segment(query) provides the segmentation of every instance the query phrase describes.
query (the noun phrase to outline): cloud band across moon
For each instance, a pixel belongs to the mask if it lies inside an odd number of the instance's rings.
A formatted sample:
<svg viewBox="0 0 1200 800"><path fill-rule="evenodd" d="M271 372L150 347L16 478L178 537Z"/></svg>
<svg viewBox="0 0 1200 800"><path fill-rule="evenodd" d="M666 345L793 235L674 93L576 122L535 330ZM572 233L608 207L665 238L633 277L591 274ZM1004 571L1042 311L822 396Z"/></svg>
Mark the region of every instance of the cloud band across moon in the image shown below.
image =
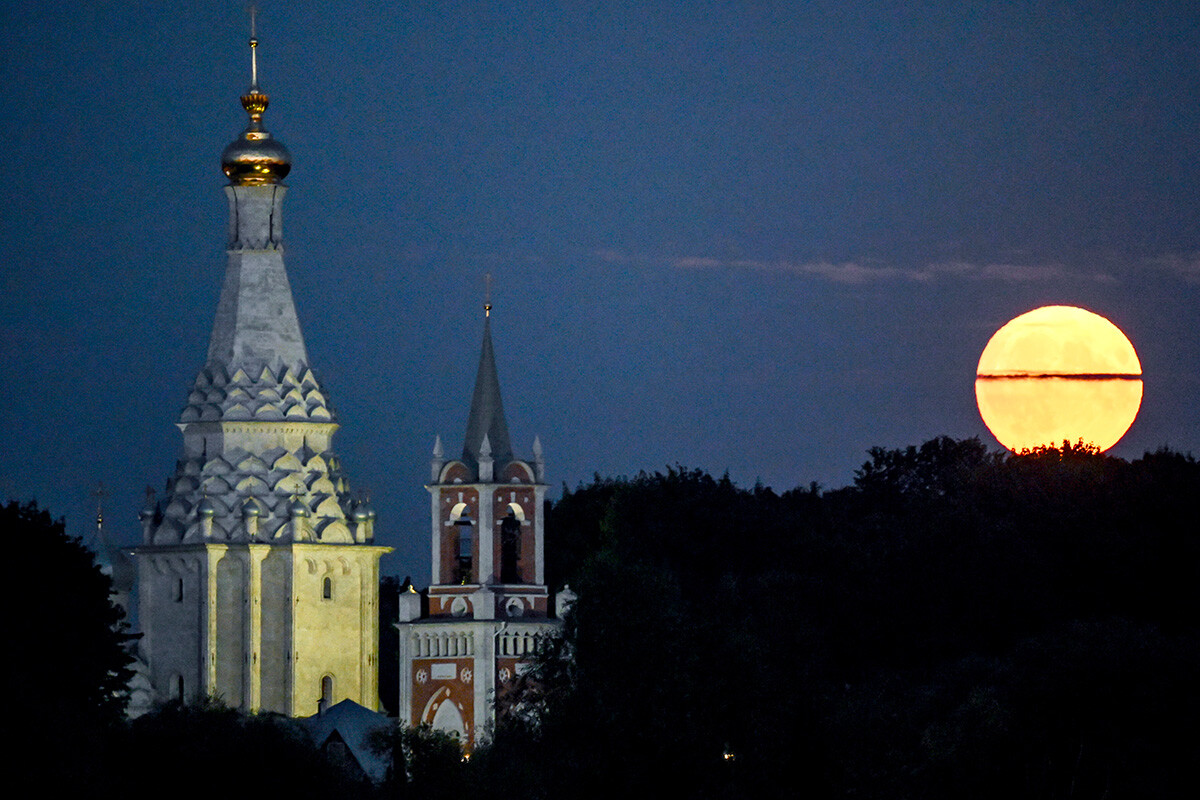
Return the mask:
<svg viewBox="0 0 1200 800"><path fill-rule="evenodd" d="M981 380L1044 379L1058 379L1092 381L1115 380L1142 380L1142 375L1138 373L1006 373L993 373L989 374L977 374L976 379Z"/></svg>

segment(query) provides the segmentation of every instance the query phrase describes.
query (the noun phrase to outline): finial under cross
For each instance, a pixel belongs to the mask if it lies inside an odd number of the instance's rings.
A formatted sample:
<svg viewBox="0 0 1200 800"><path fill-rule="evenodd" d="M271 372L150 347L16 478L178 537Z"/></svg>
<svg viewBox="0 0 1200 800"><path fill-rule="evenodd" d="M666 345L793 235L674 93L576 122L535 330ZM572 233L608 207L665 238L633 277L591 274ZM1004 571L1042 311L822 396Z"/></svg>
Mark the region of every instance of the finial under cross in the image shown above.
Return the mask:
<svg viewBox="0 0 1200 800"><path fill-rule="evenodd" d="M488 271L485 275L485 317L490 317L490 312L492 308L491 297L492 274Z"/></svg>

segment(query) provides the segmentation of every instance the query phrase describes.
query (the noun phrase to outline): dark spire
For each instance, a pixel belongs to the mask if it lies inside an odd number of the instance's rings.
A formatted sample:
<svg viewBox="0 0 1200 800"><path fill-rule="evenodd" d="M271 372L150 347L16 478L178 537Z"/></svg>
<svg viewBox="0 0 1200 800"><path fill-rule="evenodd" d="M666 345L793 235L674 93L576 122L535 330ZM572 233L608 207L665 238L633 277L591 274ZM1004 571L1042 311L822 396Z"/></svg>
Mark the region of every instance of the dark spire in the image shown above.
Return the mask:
<svg viewBox="0 0 1200 800"><path fill-rule="evenodd" d="M114 590L127 593L131 590L136 579L135 568L131 558L122 549L111 544L105 531L103 515L103 501L107 493L102 483L92 492L97 499L96 531L88 547L93 552L97 564L103 572L111 578Z"/></svg>
<svg viewBox="0 0 1200 800"><path fill-rule="evenodd" d="M473 469L477 469L482 445L486 436L490 446L491 456L497 468L513 460L512 449L503 407L490 330L490 315L485 318L482 348L466 432L463 453L464 459ZM490 312L490 302L486 308Z"/></svg>

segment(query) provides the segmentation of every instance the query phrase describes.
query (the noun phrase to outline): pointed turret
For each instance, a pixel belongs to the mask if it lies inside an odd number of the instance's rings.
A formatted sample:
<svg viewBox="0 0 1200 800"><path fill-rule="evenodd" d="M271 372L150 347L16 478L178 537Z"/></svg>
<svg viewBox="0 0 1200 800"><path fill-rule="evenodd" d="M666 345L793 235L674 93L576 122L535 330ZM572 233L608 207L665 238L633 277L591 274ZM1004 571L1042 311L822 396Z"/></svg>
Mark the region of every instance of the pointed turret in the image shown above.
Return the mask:
<svg viewBox="0 0 1200 800"><path fill-rule="evenodd" d="M535 478L539 483L545 482L545 464L543 448L540 439L540 435L535 435L532 448L534 456Z"/></svg>
<svg viewBox="0 0 1200 800"><path fill-rule="evenodd" d="M474 469L478 469L483 443L486 437L490 446L490 457L497 468L511 461L513 456L508 428L504 412L490 329L490 302L485 307L488 313L486 317L480 358L467 426L463 452L464 460Z"/></svg>
<svg viewBox="0 0 1200 800"><path fill-rule="evenodd" d="M431 465L431 481L436 483L439 480L442 469L445 464L445 454L440 434L435 437L435 442L432 454Z"/></svg>
<svg viewBox="0 0 1200 800"><path fill-rule="evenodd" d="M102 485L94 491L97 498L96 528L94 534L87 545L94 555L97 564L102 572L110 577L115 602L128 614L129 602L129 595L136 579L136 569L134 563L125 550L114 545L107 536L103 513L103 497L106 495Z"/></svg>

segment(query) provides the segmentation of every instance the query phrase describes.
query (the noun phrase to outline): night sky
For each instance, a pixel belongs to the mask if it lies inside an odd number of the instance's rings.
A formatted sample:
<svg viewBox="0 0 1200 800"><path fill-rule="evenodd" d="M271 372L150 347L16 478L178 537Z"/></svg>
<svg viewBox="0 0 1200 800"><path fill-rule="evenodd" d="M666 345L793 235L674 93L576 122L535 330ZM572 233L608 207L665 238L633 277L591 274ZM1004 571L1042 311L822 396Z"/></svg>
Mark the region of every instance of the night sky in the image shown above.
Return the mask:
<svg viewBox="0 0 1200 800"><path fill-rule="evenodd" d="M1193 2L1131 3L439 2L403 4L262 2L259 84L272 98L265 125L294 155L285 210L286 262L311 361L340 415L336 445L353 485L371 492L380 543L397 546L384 571L428 580L429 455L439 432L450 454L461 448L483 326L484 273L493 273L493 334L513 445L527 458L539 433L553 486L680 464L776 487L847 485L870 447L918 444L939 434L993 440L975 410L976 361L992 333L1012 317L1046 303L1079 305L1108 317L1129 335L1143 363L1146 395L1139 418L1113 453L1131 459L1163 445L1200 454L1200 15ZM246 124L237 98L249 85L248 18L239 2L8 2L0 12L0 146L9 165L0 215L0 432L0 498L35 499L85 536L93 520L95 484L104 483L106 527L119 543L135 543L144 486L161 489L183 447L175 422L204 357L223 275L226 207L218 156Z"/></svg>

